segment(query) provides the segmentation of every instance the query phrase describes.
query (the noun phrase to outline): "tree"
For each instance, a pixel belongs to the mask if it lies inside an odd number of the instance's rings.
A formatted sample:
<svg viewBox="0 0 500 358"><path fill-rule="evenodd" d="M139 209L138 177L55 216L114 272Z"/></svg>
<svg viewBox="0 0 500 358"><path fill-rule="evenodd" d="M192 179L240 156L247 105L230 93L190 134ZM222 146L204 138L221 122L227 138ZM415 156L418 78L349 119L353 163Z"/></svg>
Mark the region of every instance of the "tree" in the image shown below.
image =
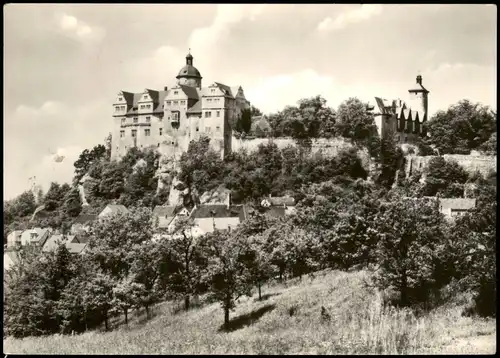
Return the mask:
<svg viewBox="0 0 500 358"><path fill-rule="evenodd" d="M52 182L44 198L43 203L45 207L45 210L50 211L54 211L62 207L64 202L65 197L72 188L66 183L61 185L55 182Z"/></svg>
<svg viewBox="0 0 500 358"><path fill-rule="evenodd" d="M102 169L102 177L98 185L98 191L99 195L107 199L116 199L120 197L124 190L125 183L124 182L124 178L126 174L124 173L123 166L118 163L114 162L110 162ZM94 193L95 196L98 193Z"/></svg>
<svg viewBox="0 0 500 358"><path fill-rule="evenodd" d="M426 169L427 173L426 181L423 189L423 195L428 196L434 196L438 194L442 197L462 197L464 188L463 185L468 181L468 174L456 161L447 161L442 157L435 157L430 160Z"/></svg>
<svg viewBox="0 0 500 358"><path fill-rule="evenodd" d="M167 253L165 263L169 267L166 267L166 279L168 290L182 296L184 300L184 309L187 311L190 307L190 297L201 292L203 269L206 265L206 259L202 250L199 240L204 238L197 237L193 232L194 222L189 218L178 220L175 224L174 230L166 239L161 242L162 251Z"/></svg>
<svg viewBox="0 0 500 358"><path fill-rule="evenodd" d="M74 179L75 183L78 183L88 171L89 168L94 162L106 157L107 153L107 148L103 145L99 144L90 150L86 149L81 153L78 159L74 164L75 170L75 174Z"/></svg>
<svg viewBox="0 0 500 358"><path fill-rule="evenodd" d="M443 244L445 239L444 230L444 217L439 211L438 202L434 200L422 199L414 199L394 198L389 202L381 205L379 213L375 216L373 229L378 233L378 240L376 254L376 260L379 266L379 272L377 276L377 283L383 288L393 287L399 294L399 303L404 306L427 300L430 288L433 284L434 265L439 246Z"/></svg>
<svg viewBox="0 0 500 358"><path fill-rule="evenodd" d="M250 109L244 109L241 114L242 115L238 117L236 126L236 130L239 132L246 133L244 134L249 134L251 129L252 123L252 113Z"/></svg>
<svg viewBox="0 0 500 358"><path fill-rule="evenodd" d="M72 188L66 195L64 199L63 210L69 217L75 217L79 215L82 209L82 203L79 191L77 188Z"/></svg>
<svg viewBox="0 0 500 358"><path fill-rule="evenodd" d="M224 165L219 153L216 153L209 145L210 139L206 137L202 137L197 141L191 141L187 151L181 155L180 165L179 180L183 182L191 191L194 189L201 193L218 187L223 181L223 172L221 169Z"/></svg>
<svg viewBox="0 0 500 358"><path fill-rule="evenodd" d="M271 256L269 251L267 245L265 238L261 235L257 235L249 238L250 245L252 245L252 249L255 254L254 259L250 261L250 276L254 283L258 289L258 294L259 300L262 300L262 286L268 279L272 278L275 271L275 267L271 264Z"/></svg>
<svg viewBox="0 0 500 358"><path fill-rule="evenodd" d="M385 187L385 188L389 188L393 185L395 178L396 174L401 167L404 162L404 156L402 150L392 138L385 138L380 141L381 146L380 149L380 155L379 159L380 165L380 173L376 179L377 183Z"/></svg>
<svg viewBox="0 0 500 358"><path fill-rule="evenodd" d="M97 263L102 270L104 274L108 274L114 279L119 280L129 275L134 258L131 253L136 246L152 240L153 230L153 225L151 217L151 211L148 209L140 208L125 214L119 214L110 216L98 221L94 222L86 238L88 243L86 256L92 261Z"/></svg>
<svg viewBox="0 0 500 358"><path fill-rule="evenodd" d="M251 105L250 109L252 118L254 116L262 116L263 114L261 110L253 105Z"/></svg>
<svg viewBox="0 0 500 358"><path fill-rule="evenodd" d="M253 282L249 271L250 263L255 259L255 253L247 241L241 236L233 232L222 232L217 230L208 236L204 242L207 251L208 261L205 278L209 288L209 295L216 301L221 303L224 313L224 327L229 329L229 318L230 310L235 307L235 301L243 295L250 296Z"/></svg>
<svg viewBox="0 0 500 358"><path fill-rule="evenodd" d="M483 143L480 147L481 151L482 151L487 154L496 155L497 153L497 133L495 132L493 133L492 133L489 139Z"/></svg>
<svg viewBox="0 0 500 358"><path fill-rule="evenodd" d="M491 135L496 132L496 113L492 112L489 108L478 103L473 103L468 100L463 100L451 106L445 111L440 111L433 116L424 126L425 130L430 134L429 143L437 148L440 154L469 154L471 150L478 149L486 142L490 139Z"/></svg>
<svg viewBox="0 0 500 358"><path fill-rule="evenodd" d="M378 133L374 121L373 115L366 110L366 105L356 98L349 98L349 99L341 103L337 111L337 118L335 126L336 133L342 137L351 139L357 143L366 143L370 138Z"/></svg>

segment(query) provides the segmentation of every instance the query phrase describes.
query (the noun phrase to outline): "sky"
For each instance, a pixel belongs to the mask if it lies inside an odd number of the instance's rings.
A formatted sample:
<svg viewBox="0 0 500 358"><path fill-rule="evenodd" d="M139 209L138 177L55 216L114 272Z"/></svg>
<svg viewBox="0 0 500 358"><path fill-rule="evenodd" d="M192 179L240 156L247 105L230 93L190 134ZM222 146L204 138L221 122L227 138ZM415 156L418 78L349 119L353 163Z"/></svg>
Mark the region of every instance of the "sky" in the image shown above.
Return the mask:
<svg viewBox="0 0 500 358"><path fill-rule="evenodd" d="M189 48L205 85L215 81L232 86L241 84L248 100L265 113L275 112L304 98L322 95L334 109L350 96L373 102L373 96L406 99L418 73L422 74L424 86L429 90L429 110L432 114L465 98L496 108L496 7L492 5L368 5L224 4L146 4L44 5L6 4L4 10L4 198L9 199L30 188L32 178L46 190L51 181L70 182L74 171L73 164L82 150L102 143L112 128L112 105L119 91L141 92L146 88L157 89L174 86L178 70L184 65ZM60 164L53 160L56 154L66 157Z"/></svg>

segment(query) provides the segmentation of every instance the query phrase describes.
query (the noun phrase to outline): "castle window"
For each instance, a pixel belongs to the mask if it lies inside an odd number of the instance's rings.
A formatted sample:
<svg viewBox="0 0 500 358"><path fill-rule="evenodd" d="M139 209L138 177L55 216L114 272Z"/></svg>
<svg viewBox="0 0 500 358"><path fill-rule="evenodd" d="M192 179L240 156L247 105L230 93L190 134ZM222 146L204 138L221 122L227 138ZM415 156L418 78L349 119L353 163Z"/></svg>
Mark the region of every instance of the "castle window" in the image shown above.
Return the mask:
<svg viewBox="0 0 500 358"><path fill-rule="evenodd" d="M144 99L148 99L149 98L148 95L144 95Z"/></svg>
<svg viewBox="0 0 500 358"><path fill-rule="evenodd" d="M158 148L160 145L160 143L158 143L157 146Z"/></svg>
<svg viewBox="0 0 500 358"><path fill-rule="evenodd" d="M212 102L212 100L213 99L209 98L208 97L207 102Z"/></svg>
<svg viewBox="0 0 500 358"><path fill-rule="evenodd" d="M404 143L407 143L408 139L408 138L406 135L404 138Z"/></svg>
<svg viewBox="0 0 500 358"><path fill-rule="evenodd" d="M145 106L147 107L145 108L151 108L151 105L149 104Z"/></svg>
<svg viewBox="0 0 500 358"><path fill-rule="evenodd" d="M125 137L125 131L123 130L120 131L120 136L121 138Z"/></svg>
<svg viewBox="0 0 500 358"><path fill-rule="evenodd" d="M177 95L178 93L178 91L174 91L174 95Z"/></svg>
<svg viewBox="0 0 500 358"><path fill-rule="evenodd" d="M220 117L220 111L216 111L216 116L219 117Z"/></svg>
<svg viewBox="0 0 500 358"><path fill-rule="evenodd" d="M145 129L145 136L150 136L150 129Z"/></svg>
<svg viewBox="0 0 500 358"><path fill-rule="evenodd" d="M123 97L118 97L118 101L122 101L123 99Z"/></svg>
<svg viewBox="0 0 500 358"><path fill-rule="evenodd" d="M146 123L150 123L151 122L151 118L152 117L148 116L146 118Z"/></svg>
<svg viewBox="0 0 500 358"><path fill-rule="evenodd" d="M172 121L179 121L179 112L172 112Z"/></svg>
<svg viewBox="0 0 500 358"><path fill-rule="evenodd" d="M210 118L211 116L211 111L206 111L205 114L205 118Z"/></svg>
<svg viewBox="0 0 500 358"><path fill-rule="evenodd" d="M186 101L184 100L182 100L180 101L181 105L185 105L186 103Z"/></svg>
<svg viewBox="0 0 500 358"><path fill-rule="evenodd" d="M116 106L115 109L117 111L121 110L120 109L120 106Z"/></svg>
<svg viewBox="0 0 500 358"><path fill-rule="evenodd" d="M133 129L132 131L131 129L131 135L132 137L136 137L137 135L137 130Z"/></svg>
<svg viewBox="0 0 500 358"><path fill-rule="evenodd" d="M167 101L167 103L166 101L167 105L171 105L171 101Z"/></svg>
<svg viewBox="0 0 500 358"><path fill-rule="evenodd" d="M144 109L144 107L146 106L142 105L141 104L140 109Z"/></svg>
<svg viewBox="0 0 500 358"><path fill-rule="evenodd" d="M216 132L220 132L220 126L216 126Z"/></svg>
<svg viewBox="0 0 500 358"><path fill-rule="evenodd" d="M133 123L136 124L138 123L138 118L136 117L133 118Z"/></svg>
<svg viewBox="0 0 500 358"><path fill-rule="evenodd" d="M178 105L178 101L173 101L174 106L175 105Z"/></svg>
<svg viewBox="0 0 500 358"><path fill-rule="evenodd" d="M121 123L123 126L126 122L126 119L124 118L121 119Z"/></svg>
<svg viewBox="0 0 500 358"><path fill-rule="evenodd" d="M126 108L126 106L122 106L122 108L120 109L125 110Z"/></svg>
<svg viewBox="0 0 500 358"><path fill-rule="evenodd" d="M163 133L163 128L159 128L159 135L161 136Z"/></svg>
<svg viewBox="0 0 500 358"><path fill-rule="evenodd" d="M211 90L211 93L214 93L215 91L215 89L213 87Z"/></svg>
<svg viewBox="0 0 500 358"><path fill-rule="evenodd" d="M196 132L200 131L199 130L199 127L196 127Z"/></svg>

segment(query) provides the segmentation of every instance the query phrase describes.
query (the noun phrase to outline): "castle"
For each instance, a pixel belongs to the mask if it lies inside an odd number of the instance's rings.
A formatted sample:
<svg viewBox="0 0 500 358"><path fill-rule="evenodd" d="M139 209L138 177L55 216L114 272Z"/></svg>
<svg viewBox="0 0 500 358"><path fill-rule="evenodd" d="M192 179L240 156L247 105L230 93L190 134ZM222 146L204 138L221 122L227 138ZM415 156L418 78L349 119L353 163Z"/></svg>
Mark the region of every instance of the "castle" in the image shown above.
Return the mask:
<svg viewBox="0 0 500 358"><path fill-rule="evenodd" d="M422 84L422 75L416 76L416 84L411 87L408 91L410 96L408 104L400 99L390 101L375 96L375 105L368 108L373 114L380 138L386 138L392 136L401 144L412 144L420 136L425 136L426 134L422 124L428 120L428 96L429 92Z"/></svg>
<svg viewBox="0 0 500 358"><path fill-rule="evenodd" d="M114 126L112 134L112 159L119 159L132 147L144 148L153 146L158 148L162 153L176 157L188 149L189 141L198 139L203 135L209 137L211 146L223 155L231 152L232 126L241 115L243 110L250 108L250 103L245 97L242 86L229 87L216 81L207 87L202 87L202 77L197 68L193 66L193 56L188 52L185 66L181 68L177 76L177 85L169 89L166 87L162 90L145 89L142 93L135 93L120 91L114 104Z"/></svg>

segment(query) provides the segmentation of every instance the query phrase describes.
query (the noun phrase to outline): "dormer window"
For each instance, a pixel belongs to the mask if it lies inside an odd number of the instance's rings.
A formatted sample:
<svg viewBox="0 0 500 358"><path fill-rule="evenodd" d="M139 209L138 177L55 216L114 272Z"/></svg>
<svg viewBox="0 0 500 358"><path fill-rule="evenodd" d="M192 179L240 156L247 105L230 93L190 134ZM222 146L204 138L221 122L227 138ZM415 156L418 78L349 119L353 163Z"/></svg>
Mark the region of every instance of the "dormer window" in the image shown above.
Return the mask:
<svg viewBox="0 0 500 358"><path fill-rule="evenodd" d="M180 101L181 105L185 105L186 103L186 101L184 100L182 100Z"/></svg>
<svg viewBox="0 0 500 358"><path fill-rule="evenodd" d="M215 93L215 89L213 87L211 90L211 93Z"/></svg>
<svg viewBox="0 0 500 358"><path fill-rule="evenodd" d="M178 91L174 91L174 95L177 95L178 93Z"/></svg>
<svg viewBox="0 0 500 358"><path fill-rule="evenodd" d="M148 99L149 97L146 93L144 96L144 99Z"/></svg>
<svg viewBox="0 0 500 358"><path fill-rule="evenodd" d="M151 121L151 117L149 116L147 117L146 118L146 123L150 123Z"/></svg>
<svg viewBox="0 0 500 358"><path fill-rule="evenodd" d="M123 99L123 97L118 97L118 101L122 101Z"/></svg>
<svg viewBox="0 0 500 358"><path fill-rule="evenodd" d="M115 109L116 111L120 111L121 107L120 106L116 106Z"/></svg>
<svg viewBox="0 0 500 358"><path fill-rule="evenodd" d="M178 105L178 101L173 101L173 105Z"/></svg>
<svg viewBox="0 0 500 358"><path fill-rule="evenodd" d="M171 101L167 101L167 103L166 101L167 105L171 105Z"/></svg>
<svg viewBox="0 0 500 358"><path fill-rule="evenodd" d="M123 126L126 122L126 119L124 118L121 119L121 123Z"/></svg>
<svg viewBox="0 0 500 358"><path fill-rule="evenodd" d="M136 124L138 123L138 118L136 117L133 118L133 123Z"/></svg>

